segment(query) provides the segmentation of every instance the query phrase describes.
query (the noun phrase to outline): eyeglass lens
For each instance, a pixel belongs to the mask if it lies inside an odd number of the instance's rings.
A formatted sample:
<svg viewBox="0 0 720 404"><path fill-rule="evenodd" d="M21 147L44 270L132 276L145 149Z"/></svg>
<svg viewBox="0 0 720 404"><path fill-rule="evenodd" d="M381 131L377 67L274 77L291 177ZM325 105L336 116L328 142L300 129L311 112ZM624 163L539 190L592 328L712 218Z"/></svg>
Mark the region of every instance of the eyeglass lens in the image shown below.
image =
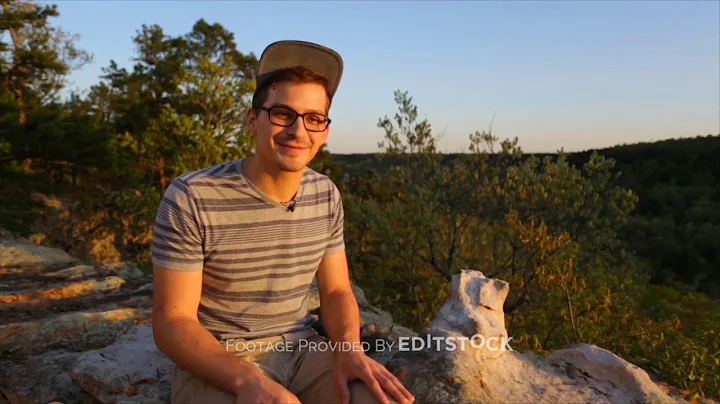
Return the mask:
<svg viewBox="0 0 720 404"><path fill-rule="evenodd" d="M285 108L275 107L270 109L269 114L270 120L275 124L282 126L290 126L294 123L298 116L296 112ZM313 131L322 131L327 127L328 119L324 116L320 114L309 113L304 115L303 119L306 130Z"/></svg>

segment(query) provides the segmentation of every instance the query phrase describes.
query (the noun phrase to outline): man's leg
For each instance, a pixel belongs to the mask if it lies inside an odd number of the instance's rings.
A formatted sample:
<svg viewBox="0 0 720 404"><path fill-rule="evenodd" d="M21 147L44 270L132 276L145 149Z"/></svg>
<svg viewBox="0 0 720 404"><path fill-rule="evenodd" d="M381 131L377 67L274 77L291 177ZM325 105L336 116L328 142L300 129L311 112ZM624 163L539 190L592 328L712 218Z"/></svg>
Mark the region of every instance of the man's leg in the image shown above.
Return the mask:
<svg viewBox="0 0 720 404"><path fill-rule="evenodd" d="M224 390L218 388L193 375L191 372L175 364L171 382L171 403L202 403L235 404L236 400L234 395Z"/></svg>
<svg viewBox="0 0 720 404"><path fill-rule="evenodd" d="M335 354L331 349L323 344L319 349L316 344L314 349L295 350L295 354L299 356L293 376L290 382L289 390L295 394L303 404L320 404L341 403L339 393L334 376ZM363 381L359 380L354 380L348 383L351 404L375 404L379 402ZM308 338L312 342L316 343L328 340L317 334ZM386 393L389 403L396 402Z"/></svg>
<svg viewBox="0 0 720 404"><path fill-rule="evenodd" d="M176 365L173 370L171 385L171 402L180 404L189 403L205 404L209 403L228 404L234 404L238 402L235 395L206 382L194 375L186 369ZM276 352L261 348L247 349L244 344L236 344L230 346L228 350L232 352L238 357L253 364L271 379L281 384L286 382L282 377L283 373L279 368ZM280 338L264 339L261 341L274 343L279 342Z"/></svg>

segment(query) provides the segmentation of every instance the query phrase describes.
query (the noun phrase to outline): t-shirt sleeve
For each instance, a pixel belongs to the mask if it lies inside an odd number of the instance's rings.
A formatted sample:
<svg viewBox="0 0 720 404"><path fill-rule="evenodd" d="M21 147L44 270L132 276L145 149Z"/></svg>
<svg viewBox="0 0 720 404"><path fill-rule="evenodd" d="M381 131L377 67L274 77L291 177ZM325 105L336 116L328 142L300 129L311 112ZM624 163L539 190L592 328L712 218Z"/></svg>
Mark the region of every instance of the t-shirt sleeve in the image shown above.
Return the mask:
<svg viewBox="0 0 720 404"><path fill-rule="evenodd" d="M153 264L170 269L186 271L194 271L203 269L204 258L203 247L203 239L197 206L187 183L177 177L171 183L165 193L159 206L154 225L152 248L152 260Z"/></svg>
<svg viewBox="0 0 720 404"><path fill-rule="evenodd" d="M342 198L340 193L336 186L332 183L333 194L331 201L332 213L330 234L325 254L327 256L336 254L345 250L344 235L344 210Z"/></svg>

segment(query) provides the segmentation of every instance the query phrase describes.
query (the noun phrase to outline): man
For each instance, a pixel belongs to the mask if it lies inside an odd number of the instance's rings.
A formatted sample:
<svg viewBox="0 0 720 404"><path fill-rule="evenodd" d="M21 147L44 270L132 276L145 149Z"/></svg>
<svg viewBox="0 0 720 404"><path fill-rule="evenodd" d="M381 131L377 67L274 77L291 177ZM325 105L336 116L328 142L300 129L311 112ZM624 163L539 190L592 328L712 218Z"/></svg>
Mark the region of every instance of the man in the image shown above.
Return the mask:
<svg viewBox="0 0 720 404"><path fill-rule="evenodd" d="M253 157L222 163L177 177L168 188L157 213L152 252L154 268L153 331L157 347L175 363L172 381L172 402L255 403L411 402L415 400L402 384L381 365L370 358L359 348L359 310L350 286L343 236L343 204L338 190L329 178L306 167L329 136L328 112L342 75L343 60L335 51L316 44L297 41L277 41L265 49L258 64L257 89L245 121L256 139L256 151ZM319 349L324 338L310 327L312 319L308 311L308 292L314 277L318 279L323 325L331 341L353 349Z"/></svg>

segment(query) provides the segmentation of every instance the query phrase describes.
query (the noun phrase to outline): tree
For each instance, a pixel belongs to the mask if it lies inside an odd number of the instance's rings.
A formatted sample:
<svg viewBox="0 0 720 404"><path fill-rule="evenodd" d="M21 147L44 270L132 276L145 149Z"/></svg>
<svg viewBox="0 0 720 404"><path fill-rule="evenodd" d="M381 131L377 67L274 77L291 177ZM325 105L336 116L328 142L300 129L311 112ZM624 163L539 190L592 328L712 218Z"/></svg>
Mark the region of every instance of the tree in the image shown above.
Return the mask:
<svg viewBox="0 0 720 404"><path fill-rule="evenodd" d="M414 154L434 153L436 151L435 144L436 140L432 133L432 129L430 124L427 119L417 122L418 116L417 107L413 103L413 99L409 96L407 91L395 90L395 101L398 105L398 111L394 116L394 120L390 120L387 116L378 120L378 127L385 129L385 140L377 144L382 152L389 154L403 154L407 153Z"/></svg>
<svg viewBox="0 0 720 404"><path fill-rule="evenodd" d="M63 88L67 75L73 70L81 67L92 60L87 53L75 47L76 36L69 34L50 24L50 18L59 16L55 5L39 5L29 0L2 0L2 16L0 16L0 36L4 37L0 45L0 79L3 103L6 107L10 97L14 98L19 123L25 124L28 113L49 102L56 101L59 90Z"/></svg>
<svg viewBox="0 0 720 404"><path fill-rule="evenodd" d="M183 36L168 37L159 26L143 26L134 39L138 52L132 73L120 68L113 62L105 71L104 82L93 88L90 97L94 100L98 119L110 123L116 136L114 144L119 158L118 163L138 177L151 172L159 192L163 192L171 179L182 173L247 155L253 149L253 140L244 127L244 118L254 87L254 72L257 61L254 55L244 55L237 50L233 35L218 24L210 24L200 19L190 32Z"/></svg>

